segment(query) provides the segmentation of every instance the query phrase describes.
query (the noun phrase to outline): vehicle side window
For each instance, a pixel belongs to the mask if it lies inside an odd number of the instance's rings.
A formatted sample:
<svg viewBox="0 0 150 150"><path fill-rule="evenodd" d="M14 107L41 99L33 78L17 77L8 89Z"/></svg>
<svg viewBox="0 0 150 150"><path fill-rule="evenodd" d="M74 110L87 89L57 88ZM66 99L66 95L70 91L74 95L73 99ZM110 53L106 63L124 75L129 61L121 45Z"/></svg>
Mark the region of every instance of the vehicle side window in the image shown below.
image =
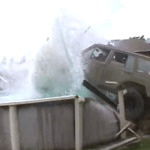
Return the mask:
<svg viewBox="0 0 150 150"><path fill-rule="evenodd" d="M113 57L110 63L111 64L121 67L123 67L129 70L132 70L134 66L134 57L130 55L123 53L119 52L115 52Z"/></svg>
<svg viewBox="0 0 150 150"><path fill-rule="evenodd" d="M112 60L111 59L111 64L113 64L117 66L124 67L127 59L128 55L123 53L117 52L115 52Z"/></svg>
<svg viewBox="0 0 150 150"><path fill-rule="evenodd" d="M138 61L138 66L137 71L140 72L144 72L145 74L145 72L150 74L150 61L144 60L146 59L139 58Z"/></svg>
<svg viewBox="0 0 150 150"><path fill-rule="evenodd" d="M128 56L125 66L126 69L131 70L134 68L134 56L128 55Z"/></svg>
<svg viewBox="0 0 150 150"><path fill-rule="evenodd" d="M110 50L106 49L94 48L92 54L91 53L91 58L96 60L99 61L105 62L110 52Z"/></svg>

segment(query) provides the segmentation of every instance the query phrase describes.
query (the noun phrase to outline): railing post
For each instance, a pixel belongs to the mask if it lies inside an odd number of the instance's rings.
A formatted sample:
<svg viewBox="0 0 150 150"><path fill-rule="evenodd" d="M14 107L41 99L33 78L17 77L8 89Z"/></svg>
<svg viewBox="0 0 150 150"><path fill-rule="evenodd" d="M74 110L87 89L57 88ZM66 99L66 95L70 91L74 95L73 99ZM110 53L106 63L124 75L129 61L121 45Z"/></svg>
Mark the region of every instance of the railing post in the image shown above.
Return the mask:
<svg viewBox="0 0 150 150"><path fill-rule="evenodd" d="M86 101L82 98L76 98L75 101L75 150L82 150L83 142L83 104L82 102Z"/></svg>
<svg viewBox="0 0 150 150"><path fill-rule="evenodd" d="M17 111L17 107L15 106L9 106L9 111L10 125L10 130L11 140L12 150L20 150L19 134L18 126Z"/></svg>
<svg viewBox="0 0 150 150"><path fill-rule="evenodd" d="M124 92L122 91L118 91L118 96L119 106L119 110L120 124L120 128L121 130L124 126L125 128L125 126L128 122L125 117L125 111L124 100L124 96L123 98ZM126 130L125 132L121 134L121 139L125 139L126 137Z"/></svg>

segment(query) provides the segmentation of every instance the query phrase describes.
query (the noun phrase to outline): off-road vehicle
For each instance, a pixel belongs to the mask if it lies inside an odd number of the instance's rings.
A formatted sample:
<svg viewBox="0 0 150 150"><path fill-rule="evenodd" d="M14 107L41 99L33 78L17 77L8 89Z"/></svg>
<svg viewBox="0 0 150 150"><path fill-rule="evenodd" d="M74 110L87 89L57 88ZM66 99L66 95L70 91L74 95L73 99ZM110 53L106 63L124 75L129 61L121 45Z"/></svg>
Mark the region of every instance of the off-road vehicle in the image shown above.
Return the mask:
<svg viewBox="0 0 150 150"><path fill-rule="evenodd" d="M131 52L123 50L120 50L110 45L94 44L82 52L83 67L85 80L86 80L92 85L99 90L101 89L109 91L113 93L115 93L120 89L127 89L128 92L124 95L126 112L126 117L132 120L136 119L140 117L144 110L144 106L146 102L146 98L150 96L150 57L145 55L143 51L140 55L140 51L135 52ZM108 84L110 81L114 82L118 84Z"/></svg>

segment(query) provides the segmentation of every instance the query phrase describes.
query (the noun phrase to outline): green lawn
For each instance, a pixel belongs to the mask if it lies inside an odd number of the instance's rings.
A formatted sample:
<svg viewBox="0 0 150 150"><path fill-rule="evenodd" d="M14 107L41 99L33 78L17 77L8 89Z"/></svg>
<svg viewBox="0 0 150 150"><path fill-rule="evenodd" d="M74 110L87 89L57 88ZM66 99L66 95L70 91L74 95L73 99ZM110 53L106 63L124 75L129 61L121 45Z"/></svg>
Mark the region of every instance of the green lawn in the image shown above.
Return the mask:
<svg viewBox="0 0 150 150"><path fill-rule="evenodd" d="M140 143L129 146L123 149L124 150L150 150L150 138L143 138ZM119 148L115 149L118 150L119 150Z"/></svg>

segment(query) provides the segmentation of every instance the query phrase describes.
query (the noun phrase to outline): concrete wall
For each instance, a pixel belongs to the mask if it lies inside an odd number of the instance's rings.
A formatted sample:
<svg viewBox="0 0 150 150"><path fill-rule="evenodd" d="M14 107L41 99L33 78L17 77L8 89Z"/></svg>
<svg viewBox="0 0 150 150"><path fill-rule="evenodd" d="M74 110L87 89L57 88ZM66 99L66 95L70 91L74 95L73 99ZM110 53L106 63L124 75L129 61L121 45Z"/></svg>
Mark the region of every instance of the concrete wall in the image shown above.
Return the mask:
<svg viewBox="0 0 150 150"><path fill-rule="evenodd" d="M75 149L75 106L74 100L64 100L66 101L49 102L17 105L17 112L18 124L20 147L21 150L48 150L52 149L63 150L68 150ZM101 105L93 101L89 100L84 102L83 109L83 147L89 147L95 145L99 145L113 140L117 132L119 131L118 120L114 113ZM9 114L9 106L1 106L0 109L0 150L11 150L11 144Z"/></svg>

